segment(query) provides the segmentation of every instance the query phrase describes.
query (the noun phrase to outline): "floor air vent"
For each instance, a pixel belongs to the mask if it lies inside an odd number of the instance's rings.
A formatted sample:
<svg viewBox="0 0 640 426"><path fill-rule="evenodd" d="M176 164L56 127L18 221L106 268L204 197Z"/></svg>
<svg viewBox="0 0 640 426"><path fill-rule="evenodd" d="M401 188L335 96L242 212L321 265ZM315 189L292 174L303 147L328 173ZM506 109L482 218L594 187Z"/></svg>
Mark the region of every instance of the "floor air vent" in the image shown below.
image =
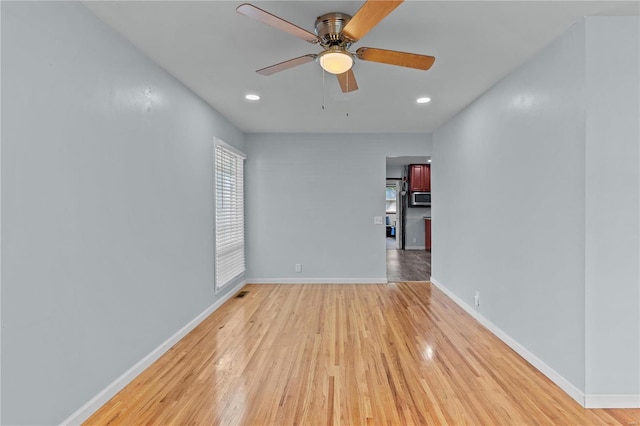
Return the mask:
<svg viewBox="0 0 640 426"><path fill-rule="evenodd" d="M237 298L243 298L250 292L248 291L241 291L234 297Z"/></svg>

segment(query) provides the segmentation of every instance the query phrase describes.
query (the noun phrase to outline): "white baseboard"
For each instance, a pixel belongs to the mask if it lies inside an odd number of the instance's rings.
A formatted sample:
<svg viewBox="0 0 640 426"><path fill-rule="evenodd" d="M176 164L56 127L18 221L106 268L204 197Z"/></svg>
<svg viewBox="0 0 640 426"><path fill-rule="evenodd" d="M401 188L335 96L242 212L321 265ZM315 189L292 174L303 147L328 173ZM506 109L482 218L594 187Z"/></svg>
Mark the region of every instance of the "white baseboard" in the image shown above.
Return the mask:
<svg viewBox="0 0 640 426"><path fill-rule="evenodd" d="M640 394L585 394L585 408L640 408Z"/></svg>
<svg viewBox="0 0 640 426"><path fill-rule="evenodd" d="M148 367L158 359L174 345L223 304L237 293L246 283L246 281L242 281L217 301L179 330L137 363L101 391L60 424L63 425L80 425Z"/></svg>
<svg viewBox="0 0 640 426"><path fill-rule="evenodd" d="M425 246L423 245L421 246L405 246L405 250L420 250L425 251Z"/></svg>
<svg viewBox="0 0 640 426"><path fill-rule="evenodd" d="M582 406L585 407L585 394L574 385L515 340L482 315L436 280L435 278L431 277L431 283L439 289L480 323L542 373Z"/></svg>
<svg viewBox="0 0 640 426"><path fill-rule="evenodd" d="M387 278L252 278L246 280L247 283L252 284L387 284Z"/></svg>

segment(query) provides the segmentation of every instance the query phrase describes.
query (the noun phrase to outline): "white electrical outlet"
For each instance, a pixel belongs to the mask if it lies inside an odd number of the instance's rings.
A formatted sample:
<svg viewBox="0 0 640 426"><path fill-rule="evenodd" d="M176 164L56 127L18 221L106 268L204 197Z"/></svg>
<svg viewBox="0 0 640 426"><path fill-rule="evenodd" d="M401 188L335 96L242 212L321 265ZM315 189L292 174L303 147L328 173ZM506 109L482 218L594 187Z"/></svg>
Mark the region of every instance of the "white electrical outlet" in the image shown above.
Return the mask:
<svg viewBox="0 0 640 426"><path fill-rule="evenodd" d="M418 242L416 241L418 240L414 237L412 241L414 243Z"/></svg>
<svg viewBox="0 0 640 426"><path fill-rule="evenodd" d="M381 225L383 224L383 220L382 216L374 216L374 225Z"/></svg>
<svg viewBox="0 0 640 426"><path fill-rule="evenodd" d="M296 273L300 273L301 271L301 264L295 264L295 271Z"/></svg>
<svg viewBox="0 0 640 426"><path fill-rule="evenodd" d="M479 291L475 291L474 300L475 306L480 306L480 295Z"/></svg>

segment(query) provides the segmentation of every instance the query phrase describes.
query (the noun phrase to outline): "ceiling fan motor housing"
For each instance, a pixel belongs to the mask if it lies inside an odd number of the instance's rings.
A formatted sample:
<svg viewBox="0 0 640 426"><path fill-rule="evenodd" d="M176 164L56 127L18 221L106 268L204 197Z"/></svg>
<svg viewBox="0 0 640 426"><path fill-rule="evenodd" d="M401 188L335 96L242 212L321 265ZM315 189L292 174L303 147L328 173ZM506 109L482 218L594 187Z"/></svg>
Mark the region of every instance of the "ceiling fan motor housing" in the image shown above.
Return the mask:
<svg viewBox="0 0 640 426"><path fill-rule="evenodd" d="M352 18L350 15L338 12L331 12L318 17L315 22L315 32L322 40L321 44L326 47L337 46L348 48L349 43L345 39L342 34L343 29Z"/></svg>

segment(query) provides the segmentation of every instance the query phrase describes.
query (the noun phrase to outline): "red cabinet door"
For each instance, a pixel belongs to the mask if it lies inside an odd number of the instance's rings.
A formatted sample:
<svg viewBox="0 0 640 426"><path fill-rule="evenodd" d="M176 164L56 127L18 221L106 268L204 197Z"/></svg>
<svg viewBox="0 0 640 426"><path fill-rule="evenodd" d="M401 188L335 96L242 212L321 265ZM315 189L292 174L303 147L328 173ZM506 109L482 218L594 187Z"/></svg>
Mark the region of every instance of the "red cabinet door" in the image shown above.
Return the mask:
<svg viewBox="0 0 640 426"><path fill-rule="evenodd" d="M410 166L410 191L413 192L417 191L420 192L430 192L430 165L414 164Z"/></svg>
<svg viewBox="0 0 640 426"><path fill-rule="evenodd" d="M425 191L427 192L431 192L430 165L424 165L423 174L423 186Z"/></svg>
<svg viewBox="0 0 640 426"><path fill-rule="evenodd" d="M410 165L410 191L413 192L418 191L422 191L423 179L423 172L422 165Z"/></svg>

